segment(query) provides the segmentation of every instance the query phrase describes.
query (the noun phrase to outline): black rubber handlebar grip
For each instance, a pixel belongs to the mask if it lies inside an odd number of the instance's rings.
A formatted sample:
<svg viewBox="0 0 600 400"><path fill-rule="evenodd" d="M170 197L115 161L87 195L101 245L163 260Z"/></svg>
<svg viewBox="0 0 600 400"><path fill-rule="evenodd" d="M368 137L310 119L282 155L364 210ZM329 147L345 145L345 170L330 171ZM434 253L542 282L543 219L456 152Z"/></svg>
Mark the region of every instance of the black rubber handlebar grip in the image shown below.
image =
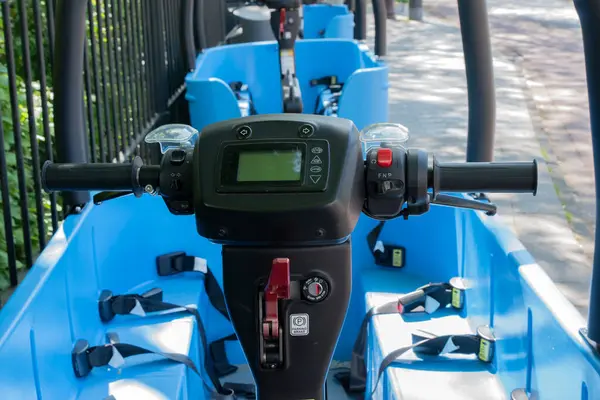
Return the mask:
<svg viewBox="0 0 600 400"><path fill-rule="evenodd" d="M439 163L435 162L429 178L428 186L432 188L437 192L488 193L530 193L537 194L538 174L537 161L529 162L482 162L460 163Z"/></svg>
<svg viewBox="0 0 600 400"><path fill-rule="evenodd" d="M125 164L107 163L81 164L57 164L47 161L42 168L42 185L45 191L49 192L58 191L136 191L140 190L139 175L144 162L137 156L132 163Z"/></svg>

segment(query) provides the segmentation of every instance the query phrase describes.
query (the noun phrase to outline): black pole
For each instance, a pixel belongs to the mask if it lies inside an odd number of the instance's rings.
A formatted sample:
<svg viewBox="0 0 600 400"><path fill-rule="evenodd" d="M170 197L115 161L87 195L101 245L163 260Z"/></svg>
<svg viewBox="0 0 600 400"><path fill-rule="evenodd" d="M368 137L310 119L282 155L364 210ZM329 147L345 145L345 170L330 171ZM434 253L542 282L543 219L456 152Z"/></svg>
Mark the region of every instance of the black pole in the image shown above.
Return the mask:
<svg viewBox="0 0 600 400"><path fill-rule="evenodd" d="M222 34L221 36L222 38L219 44L220 44L224 43L226 35L228 34L227 27L227 20L228 8L226 0L221 0L219 4L220 6L220 14L219 18L220 22L220 27Z"/></svg>
<svg viewBox="0 0 600 400"><path fill-rule="evenodd" d="M204 19L204 0L196 0L194 3L194 34L196 42L196 48L197 52L201 52L203 50L207 47L206 42L206 37Z"/></svg>
<svg viewBox="0 0 600 400"><path fill-rule="evenodd" d="M594 163L596 199L596 219L597 225L600 214L600 3L594 0L574 0L575 6L579 16L581 24L585 55L590 117ZM596 226L595 237L595 247L591 285L588 320L588 338L598 345L600 341L600 236L600 230Z"/></svg>
<svg viewBox="0 0 600 400"><path fill-rule="evenodd" d="M55 12L56 24L53 76L54 84L54 113L55 133L58 161L66 163L83 163L88 162L87 157L83 110L82 104L83 98L83 83L84 49L86 34L86 14L87 0L57 0ZM65 213L69 213L75 206L82 205L88 202L90 198L88 192L64 192L63 197Z"/></svg>
<svg viewBox="0 0 600 400"><path fill-rule="evenodd" d="M366 14L367 10L366 0L356 0L354 8L354 20L355 24L354 29L354 38L359 41L366 40L367 36L367 18Z"/></svg>
<svg viewBox="0 0 600 400"><path fill-rule="evenodd" d="M423 0L410 0L409 3L409 19L411 20L422 21L423 19Z"/></svg>
<svg viewBox="0 0 600 400"><path fill-rule="evenodd" d="M184 53L187 64L187 68L190 72L195 69L196 50L194 34L194 0L185 0L182 4L181 17L183 21L182 28L183 41L182 39Z"/></svg>
<svg viewBox="0 0 600 400"><path fill-rule="evenodd" d="M493 160L494 139L495 131L495 115L496 111L492 53L491 49L486 0L458 0L458 5L468 90L468 103L469 113L467 151L467 162L489 162Z"/></svg>
<svg viewBox="0 0 600 400"><path fill-rule="evenodd" d="M385 0L372 0L373 12L375 20L375 45L374 52L376 55L381 57L387 55L387 39L386 35L387 17L387 11L385 3Z"/></svg>

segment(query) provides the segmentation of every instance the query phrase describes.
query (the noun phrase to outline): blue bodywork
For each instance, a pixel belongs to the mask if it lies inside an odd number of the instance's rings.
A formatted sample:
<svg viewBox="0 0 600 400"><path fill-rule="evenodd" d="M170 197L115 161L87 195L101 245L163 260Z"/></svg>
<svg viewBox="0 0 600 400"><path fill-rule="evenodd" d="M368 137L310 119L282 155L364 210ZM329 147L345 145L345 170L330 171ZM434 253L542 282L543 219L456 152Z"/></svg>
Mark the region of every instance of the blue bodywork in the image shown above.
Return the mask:
<svg viewBox="0 0 600 400"><path fill-rule="evenodd" d="M371 328L368 356L370 365L376 365L386 351L406 345L410 332L417 328L430 330L434 333L464 333L484 324L492 324L498 337L497 356L489 367L474 359L450 361L446 358L409 363L399 361L389 368L379 386L381 399L408 398L416 392L446 399L504 398L515 388L530 388L538 392L542 399L600 399L600 365L577 332L584 321L510 233L492 218L480 213L433 206L432 212L423 216L388 222L380 237L384 242L407 247L406 266L402 269L387 269L375 266L364 236L378 223L363 215L353 235L353 295L334 359L347 360L368 300L371 305L386 296L396 297L430 281L445 281L454 276L465 276L473 286L466 293L466 307L460 315L449 310L427 317L376 316ZM198 347L194 319L188 315L175 314L142 318L127 315L104 325L98 317L97 300L101 290L110 289L116 294L141 292L153 287L163 288L165 301L181 304L196 304L205 322L210 341L231 332L231 325L208 304L201 278L191 273L165 277L158 277L155 267L155 256L180 250L206 259L217 280L221 282L220 248L197 235L193 216L172 216L159 198L147 196L140 199L129 196L97 206L88 205L80 216L69 216L0 314L0 386L5 399L102 399L112 393L118 399L158 398L177 399L201 398L200 380L183 366L163 361L147 363L144 355L128 361L124 369L96 368L87 378L77 379L72 372L70 352L75 340L85 338L93 345L106 343L106 332L117 332L122 341L165 351L184 352L200 366L203 355ZM244 363L244 357L238 343L229 343L228 356L233 363ZM498 385L464 386L460 384L483 376ZM371 369L369 380L374 379L375 369Z"/></svg>
<svg viewBox="0 0 600 400"><path fill-rule="evenodd" d="M600 399L600 363L578 332L585 322L512 234L493 218L479 212L434 206L426 215L387 222L379 238L385 243L406 247L406 266L400 269L377 267L365 237L379 222L362 215L352 236L353 256L353 289L345 323L333 360L347 362L365 312L371 307L391 300L429 282L442 282L456 276L464 277L470 287L466 294L466 306L460 313L446 309L430 316L425 314L376 316L371 323L367 353L368 376L367 393L376 388L377 399L505 399L518 387L538 394L541 399ZM202 275L190 272L161 278L156 271L155 257L178 250L205 259L218 282L222 284L221 247L197 235L194 216L172 216L159 197L125 197L97 206L87 205L81 214L68 217L0 313L0 383L2 399L104 399L112 394L115 399L204 399L202 380L185 366L146 355L128 359L124 369L95 368L87 378L75 378L70 353L77 339L85 339L93 346L107 343L106 334L116 332L121 341L160 351L186 354L200 367L206 355L199 346L196 322L190 315L169 313L145 317L119 316L109 323L100 322L97 299L105 288L116 294L139 293L158 286L164 293L164 302L196 306L207 328L209 342L234 332L229 322L212 307L205 292ZM196 68L186 79L192 125L200 130L211 123L241 116L238 100L229 85L232 81L246 83L258 114L282 112L277 45L273 41L217 47L204 52L196 59ZM296 45L297 67L306 113L312 113L320 90L309 85L309 80L334 75L344 84L337 115L353 120L359 129L388 119L388 69L355 41L343 39L301 40ZM481 324L493 326L497 339L494 362L485 365L469 355L422 359L407 354L387 369L378 387L374 388L379 363L391 351L410 344L410 335L419 328L437 334L473 333ZM227 342L228 359L235 364L247 363L238 342ZM322 23L307 17L306 32L320 33ZM334 21L347 17L343 13L331 18L326 32L327 36ZM321 12L339 9L325 5Z"/></svg>
<svg viewBox="0 0 600 400"><path fill-rule="evenodd" d="M259 42L218 47L207 50L197 57L195 70L186 77L187 92L186 97L189 103L192 126L199 130L208 124L241 116L238 100L229 85L232 82L242 82L248 85L257 114L281 113L283 108L279 67L278 47L276 42ZM339 102L338 117L352 119L359 129L374 123L388 120L388 69L386 65L376 60L367 48L351 40L337 39L305 40L296 42L296 67L301 89L305 113L311 114L315 112L319 88L310 86L310 80L335 75L344 86Z"/></svg>

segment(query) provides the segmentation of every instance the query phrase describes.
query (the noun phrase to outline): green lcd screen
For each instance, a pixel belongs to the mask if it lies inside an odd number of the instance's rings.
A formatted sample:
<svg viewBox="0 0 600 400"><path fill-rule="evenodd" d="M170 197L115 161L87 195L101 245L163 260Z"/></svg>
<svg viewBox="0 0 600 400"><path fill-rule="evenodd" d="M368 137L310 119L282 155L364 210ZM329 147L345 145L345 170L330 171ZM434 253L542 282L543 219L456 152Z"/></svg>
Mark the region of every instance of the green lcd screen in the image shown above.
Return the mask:
<svg viewBox="0 0 600 400"><path fill-rule="evenodd" d="M240 152L238 161L237 182L286 182L301 181L301 175L303 155L301 150L297 149L292 149L288 150L268 150Z"/></svg>

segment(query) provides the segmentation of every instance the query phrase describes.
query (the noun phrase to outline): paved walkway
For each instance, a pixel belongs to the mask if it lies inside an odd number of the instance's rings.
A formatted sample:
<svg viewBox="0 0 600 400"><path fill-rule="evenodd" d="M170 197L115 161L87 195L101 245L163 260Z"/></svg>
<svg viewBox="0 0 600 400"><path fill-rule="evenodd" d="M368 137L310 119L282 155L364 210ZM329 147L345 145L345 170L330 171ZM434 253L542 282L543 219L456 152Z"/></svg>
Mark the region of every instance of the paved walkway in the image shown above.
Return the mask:
<svg viewBox="0 0 600 400"><path fill-rule="evenodd" d="M585 316L587 312L591 260L580 244L591 236L588 231L593 229L593 165L585 150L591 154L589 134L585 88L579 84L570 84L576 78L568 79L558 66L560 60L567 60L573 75L584 74L583 67L577 71L577 58L537 48L551 44L566 52L581 53L581 46L572 48L567 44L560 45L560 32L546 39L541 32L534 38L526 29L560 29L572 29L573 20L553 11L550 3L567 4L558 0L543 0L544 8L542 13L542 0L488 0L491 10L490 19L494 28L494 45L497 115L495 160L541 160L540 185L538 195L495 195L491 198L499 204L502 219L512 226L523 243L566 295ZM422 23L405 21L388 23L388 35L390 75L390 109L392 121L403 123L411 130L411 146L433 149L442 161L461 161L465 156L468 110L462 45L454 0L427 0L426 21ZM518 21L513 21L517 3L519 11L526 7L527 12L519 15ZM524 52L531 49L533 55L530 64ZM554 58L545 63L543 54ZM502 40L507 42L503 45L495 45ZM511 33L514 26L521 30Z"/></svg>
<svg viewBox="0 0 600 400"><path fill-rule="evenodd" d="M525 93L528 98L537 135L542 147L542 154L548 163L557 193L566 211L567 218L586 254L591 259L593 255L593 238L595 226L595 201L593 163L583 48L579 21L572 1L564 0L487 0L494 49L498 55L515 63L526 83ZM446 0L426 0L428 15L441 17L454 24L458 23L455 2Z"/></svg>

